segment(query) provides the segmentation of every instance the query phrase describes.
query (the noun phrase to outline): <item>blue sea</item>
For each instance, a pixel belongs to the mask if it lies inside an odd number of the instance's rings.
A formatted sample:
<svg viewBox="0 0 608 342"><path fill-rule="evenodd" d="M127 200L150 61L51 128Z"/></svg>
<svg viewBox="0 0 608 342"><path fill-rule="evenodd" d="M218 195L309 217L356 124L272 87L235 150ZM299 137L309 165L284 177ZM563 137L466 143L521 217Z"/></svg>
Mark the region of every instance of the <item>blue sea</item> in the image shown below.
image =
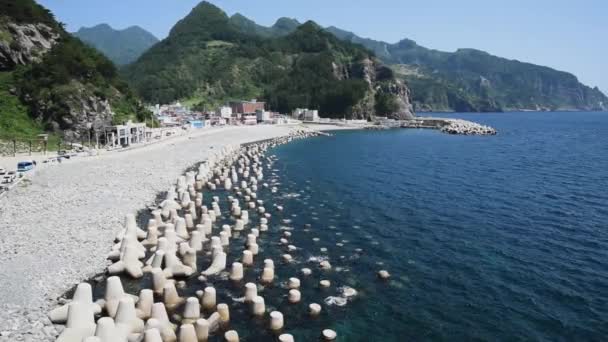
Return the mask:
<svg viewBox="0 0 608 342"><path fill-rule="evenodd" d="M498 136L450 136L434 130L400 129L385 131L357 131L335 132L334 136L302 140L279 147L271 152L279 158L275 166L282 193L297 194L284 199L285 215L292 215L293 243L302 249L297 258L305 264L310 257L328 257L333 266L332 272L317 272L303 284L315 288L302 293L305 302L319 301L340 291L339 286L350 286L359 292L344 306L324 306L324 316L314 321L306 318L305 309L291 309L296 319L286 319L287 329L303 341L314 340L322 327L337 330L340 341L454 341L473 340L608 341L608 113L498 113L494 114L440 114L436 116L463 118L496 127ZM389 282L378 281L375 273L381 269L387 269L393 276ZM332 280L332 290L316 289L315 283L322 278ZM280 277L287 277L296 272L296 267L277 270Z"/></svg>
<svg viewBox="0 0 608 342"><path fill-rule="evenodd" d="M265 258L274 259L276 282L258 289L265 299L267 311L280 310L285 318L284 332L294 334L296 341L318 341L323 328L336 330L339 341L608 341L608 113L502 113L498 114L443 114L437 115L464 118L497 128L497 136L456 136L425 129L399 129L383 131L339 131L330 136L300 140L271 149L267 155L277 160L265 173L265 181L279 190L275 193L261 187L257 195L272 214L268 231L260 233L260 252L253 267L246 268L244 282L232 283L226 276L212 277L203 282L192 276L179 291L185 298L210 285L217 289L218 303L229 303L231 320L229 328L237 330L243 342L274 341L278 335L268 330L268 317L253 319L249 306L242 302L245 281L258 283ZM297 276L301 281L302 302L297 304L288 303L286 280ZM228 265L240 259L246 235L234 235L228 248ZM142 286L151 287L149 274L141 282L123 278L127 290L135 295ZM289 231L289 242L298 249L290 252L295 261L287 263L281 260L288 247L278 241ZM220 189L204 196L206 206L214 195L225 205L229 193ZM308 303L322 304L321 316L312 319L308 314ZM235 221L227 214L218 218L215 229ZM96 298L103 297L104 280L94 281ZM198 261L200 271L209 265L211 257L200 255ZM384 269L391 273L390 281L378 280L377 271ZM332 270L320 270L319 261L330 261ZM331 280L330 288L320 288L319 280ZM301 268L311 268L312 276L302 276ZM344 291L354 289L357 294L344 299ZM251 222L259 222L259 215L251 210ZM139 221L144 225L150 215L142 214ZM221 331L209 341L222 341ZM273 205L283 205L284 211L278 212Z"/></svg>

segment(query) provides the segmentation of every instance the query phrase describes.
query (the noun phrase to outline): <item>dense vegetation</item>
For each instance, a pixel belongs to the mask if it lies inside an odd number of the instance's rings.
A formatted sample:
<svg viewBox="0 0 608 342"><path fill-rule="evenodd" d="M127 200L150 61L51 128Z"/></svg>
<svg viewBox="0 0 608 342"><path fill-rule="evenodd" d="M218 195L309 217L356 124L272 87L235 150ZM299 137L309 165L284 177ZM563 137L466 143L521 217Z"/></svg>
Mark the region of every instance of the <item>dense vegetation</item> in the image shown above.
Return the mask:
<svg viewBox="0 0 608 342"><path fill-rule="evenodd" d="M51 12L47 9L39 5L34 0L0 0L0 16L4 16L17 23L42 23L53 28L59 29L59 25Z"/></svg>
<svg viewBox="0 0 608 342"><path fill-rule="evenodd" d="M324 116L347 116L369 90L369 85L357 71L357 65L366 58L373 58L373 54L360 46L341 41L312 22L305 23L289 34L258 35L255 31L247 32L242 28L252 24L236 17L229 18L224 12L209 3L202 2L190 14L175 25L168 38L153 47L136 62L125 69L125 74L142 97L150 102L165 103L180 99L196 99L200 108L210 108L227 100L255 98L266 100L271 109L287 113L297 107L317 108ZM275 25L278 29L289 30L286 26L298 24L282 20ZM241 20L241 26L235 25L235 20Z"/></svg>
<svg viewBox="0 0 608 342"><path fill-rule="evenodd" d="M115 30L105 23L91 28L82 28L73 34L77 37L88 44L94 47L101 52L117 65L122 66L133 62L152 46L158 42L158 39L148 32L137 26L133 26L123 30Z"/></svg>
<svg viewBox="0 0 608 342"><path fill-rule="evenodd" d="M68 34L63 29L54 19L51 13L31 0L12 1L8 0L0 0L0 8L3 8L4 22L29 23L44 23L54 28L59 37L53 48L49 50L39 62L26 65L19 65L10 70L4 70L0 76L0 124L2 139L13 137L24 139L32 138L44 131L50 131L58 133L71 131L74 138L82 133L82 127L89 123L101 126L115 122L121 122L131 119L142 120L151 116L140 104L137 98L126 83L122 81L114 64L97 51ZM102 118L97 104L107 101L116 115Z"/></svg>
<svg viewBox="0 0 608 342"><path fill-rule="evenodd" d="M421 74L411 74L404 76L412 90L414 100L420 107L437 110L455 110L486 111L524 109L576 109L593 110L605 108L608 98L596 88L590 88L580 83L574 75L538 65L500 58L478 50L464 49L451 53L428 49L418 45L413 41L405 39L396 44L392 44L358 37L352 33L333 27L326 29L343 40L360 44L373 51L385 62L393 64L402 64L420 67Z"/></svg>
<svg viewBox="0 0 608 342"><path fill-rule="evenodd" d="M279 37L284 36L293 32L302 24L295 19L285 18L281 18L271 27L267 27L259 25L253 21L245 17L239 13L238 13L230 17L230 23L241 31L244 32L267 38L272 37Z"/></svg>

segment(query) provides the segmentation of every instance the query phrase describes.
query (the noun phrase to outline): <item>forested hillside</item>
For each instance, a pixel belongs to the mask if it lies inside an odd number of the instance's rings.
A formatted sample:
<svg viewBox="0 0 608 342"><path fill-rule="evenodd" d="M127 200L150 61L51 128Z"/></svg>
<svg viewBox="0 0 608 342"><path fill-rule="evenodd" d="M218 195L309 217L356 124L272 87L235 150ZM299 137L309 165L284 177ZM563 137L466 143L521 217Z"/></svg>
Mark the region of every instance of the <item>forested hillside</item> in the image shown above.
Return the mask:
<svg viewBox="0 0 608 342"><path fill-rule="evenodd" d="M407 86L395 79L391 69L381 64L372 53L358 45L341 41L312 22L305 23L289 34L261 35L255 32L247 33L221 10L210 3L202 2L173 27L168 38L162 41L147 52L135 63L126 68L125 74L143 98L154 103L166 103L180 99L194 99L200 107L210 108L228 100L256 98L267 101L270 109L288 113L296 107L316 108L326 117L337 117L368 118L375 115L387 115L395 117L404 117L412 114Z"/></svg>

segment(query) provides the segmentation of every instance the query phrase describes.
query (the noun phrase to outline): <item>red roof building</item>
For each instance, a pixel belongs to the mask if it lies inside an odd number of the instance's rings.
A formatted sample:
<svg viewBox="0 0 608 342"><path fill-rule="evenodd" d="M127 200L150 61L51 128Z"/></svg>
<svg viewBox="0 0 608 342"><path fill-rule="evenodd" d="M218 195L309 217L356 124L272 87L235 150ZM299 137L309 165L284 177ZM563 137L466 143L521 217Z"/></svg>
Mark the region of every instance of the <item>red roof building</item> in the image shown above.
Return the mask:
<svg viewBox="0 0 608 342"><path fill-rule="evenodd" d="M253 114L257 111L265 111L265 102L249 101L239 101L237 102L230 102L229 104L232 109L233 114Z"/></svg>

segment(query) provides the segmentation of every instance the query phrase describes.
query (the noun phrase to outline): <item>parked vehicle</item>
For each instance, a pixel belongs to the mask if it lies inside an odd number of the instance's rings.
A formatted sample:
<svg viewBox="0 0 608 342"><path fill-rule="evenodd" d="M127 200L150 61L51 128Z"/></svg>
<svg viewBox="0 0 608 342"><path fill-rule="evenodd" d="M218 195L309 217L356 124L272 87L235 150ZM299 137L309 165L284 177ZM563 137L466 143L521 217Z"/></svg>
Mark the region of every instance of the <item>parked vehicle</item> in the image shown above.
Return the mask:
<svg viewBox="0 0 608 342"><path fill-rule="evenodd" d="M8 177L10 177L11 181L12 182L16 180L18 176L17 172L15 171L9 171L7 174Z"/></svg>
<svg viewBox="0 0 608 342"><path fill-rule="evenodd" d="M26 172L32 170L33 170L36 165L36 162L31 160L26 160L28 161L23 161L18 163L17 167L17 171L20 172Z"/></svg>

